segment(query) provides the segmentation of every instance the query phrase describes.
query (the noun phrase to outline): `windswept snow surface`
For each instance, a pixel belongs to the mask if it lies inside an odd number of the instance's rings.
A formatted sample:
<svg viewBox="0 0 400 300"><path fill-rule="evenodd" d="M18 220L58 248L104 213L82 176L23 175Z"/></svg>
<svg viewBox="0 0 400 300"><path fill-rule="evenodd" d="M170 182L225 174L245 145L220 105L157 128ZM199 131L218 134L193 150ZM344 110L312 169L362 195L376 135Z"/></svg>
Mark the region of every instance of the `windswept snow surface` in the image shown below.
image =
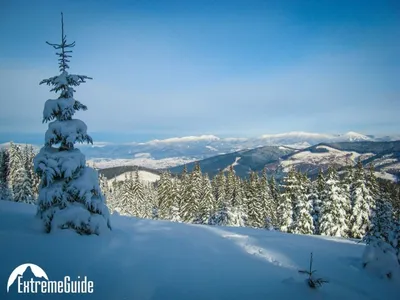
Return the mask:
<svg viewBox="0 0 400 300"><path fill-rule="evenodd" d="M316 147L316 149L325 151L323 152L311 152L308 150L301 151L293 155L287 160L280 162L284 169L287 173L291 166L295 166L299 164L303 164L307 163L311 165L317 166L324 165L329 165L333 163L343 166L347 165L349 162L356 163L358 159L364 160L375 155L372 153L359 154L359 153L352 151L344 151L335 149L327 146L322 145Z"/></svg>
<svg viewBox="0 0 400 300"><path fill-rule="evenodd" d="M107 168L122 166L139 166L154 169L163 169L177 166L189 163L197 160L193 158L179 157L173 157L161 159L154 159L143 154L143 156L130 159L111 159L101 158L89 160L87 161L88 165L92 166L94 165L98 168L102 169Z"/></svg>
<svg viewBox="0 0 400 300"><path fill-rule="evenodd" d="M38 220L34 218L35 206L5 201L0 201L0 235L1 239L0 256L0 299L91 299L102 300L137 299L141 300L154 299L172 300L217 299L263 300L268 299L397 299L400 292L400 282L380 279L362 269L360 265L364 245L344 239L284 234L278 232L244 228L217 227L138 219L112 215L113 232L100 236L80 236L71 231L58 231L52 235L40 232ZM51 281L62 280L67 275L76 280L77 276L85 276L94 282L94 293L85 295L57 294L42 295L38 294L22 295L17 293L17 281L10 287L10 292L6 294L6 284L9 276L15 267L28 262L41 266ZM306 284L304 275L298 273L298 269L308 268L310 251L314 251L314 268L318 270L316 274L331 281L318 290L312 290Z"/></svg>
<svg viewBox="0 0 400 300"><path fill-rule="evenodd" d="M150 172L140 170L138 171L139 175L139 179L143 182L152 182L152 183L157 181L160 180L160 175L155 174ZM111 183L116 179L116 181L124 181L127 175L129 178L129 173L135 174L133 173L135 172L125 172L121 174L114 178L109 179L110 184Z"/></svg>

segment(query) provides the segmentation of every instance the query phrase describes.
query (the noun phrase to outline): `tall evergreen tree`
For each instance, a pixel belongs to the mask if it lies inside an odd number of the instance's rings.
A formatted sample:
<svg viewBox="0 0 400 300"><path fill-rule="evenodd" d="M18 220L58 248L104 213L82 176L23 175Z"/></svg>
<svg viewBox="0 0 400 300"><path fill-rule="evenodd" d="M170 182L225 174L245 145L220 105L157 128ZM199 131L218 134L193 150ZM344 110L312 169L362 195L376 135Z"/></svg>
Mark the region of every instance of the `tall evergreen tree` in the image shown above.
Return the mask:
<svg viewBox="0 0 400 300"><path fill-rule="evenodd" d="M18 173L20 173L19 169L24 168L24 166L22 154L20 147L12 142L10 142L9 152L9 156L8 179L9 189L11 193L12 198L14 199L14 194L16 191L15 183L18 177Z"/></svg>
<svg viewBox="0 0 400 300"><path fill-rule="evenodd" d="M14 181L13 191L14 197L14 201L27 203L34 204L35 201L34 201L31 188L31 182L27 174L27 172L25 168L21 166L17 169L16 173L16 177Z"/></svg>
<svg viewBox="0 0 400 300"><path fill-rule="evenodd" d="M145 218L148 213L147 212L146 200L145 197L144 188L139 176L139 172L136 168L135 173L132 189L133 199L133 215L141 218Z"/></svg>
<svg viewBox="0 0 400 300"><path fill-rule="evenodd" d="M172 203L171 212L171 221L176 222L182 222L181 214L182 204L182 192L184 189L184 187L182 187L182 181L174 180L176 181L172 182L173 187L172 199L173 199Z"/></svg>
<svg viewBox="0 0 400 300"><path fill-rule="evenodd" d="M182 207L182 214L181 216L184 221L190 223L201 223L199 214L200 212L199 206L200 204L200 192L202 181L202 174L200 166L197 162L192 171L188 176L188 180L186 184L184 199Z"/></svg>
<svg viewBox="0 0 400 300"><path fill-rule="evenodd" d="M358 161L357 166L355 170L354 176L353 183L351 187L351 197L352 209L350 219L350 236L356 238L362 238L366 233L370 224L371 211L374 205L374 200L373 198L367 182L366 177L361 161Z"/></svg>
<svg viewBox="0 0 400 300"><path fill-rule="evenodd" d="M170 173L166 171L161 174L160 180L158 184L157 190L158 212L158 217L162 219L167 219L165 220L171 219L171 210L174 200L174 189L171 178Z"/></svg>
<svg viewBox="0 0 400 300"><path fill-rule="evenodd" d="M225 189L226 183L226 177L224 172L220 171L214 178L212 182L213 192L216 202L217 207L221 207L226 198L226 187Z"/></svg>
<svg viewBox="0 0 400 300"><path fill-rule="evenodd" d="M268 229L272 229L273 227L273 222L276 218L275 214L276 212L275 208L274 207L274 202L271 193L268 179L267 174L267 169L265 168L264 167L261 177L259 181L260 197L263 209L263 215L264 223L263 227L267 228Z"/></svg>
<svg viewBox="0 0 400 300"><path fill-rule="evenodd" d="M109 212L99 186L98 176L95 170L86 166L85 157L78 149L74 149L74 143L83 142L93 143L92 139L87 133L87 126L83 121L72 118L76 111L88 109L85 105L74 99L74 87L86 82L90 77L82 75L73 75L68 73L71 48L75 46L75 42L68 44L64 32L63 16L61 16L62 31L60 44L47 43L58 51L59 61L59 75L43 80L39 83L52 86L51 92L60 92L58 99L47 100L43 112L43 122L50 122L45 137L45 144L35 158L34 163L35 172L41 177L37 214L43 221L46 231L49 232L55 227L62 229L71 229L81 234L98 234L110 227ZM59 148L53 147L59 144Z"/></svg>
<svg viewBox="0 0 400 300"><path fill-rule="evenodd" d="M230 203L226 201L226 177L224 171L219 171L212 181L212 187L215 200L215 205L216 209L214 213L209 222L212 225L228 224L227 223L228 210L230 210Z"/></svg>
<svg viewBox="0 0 400 300"><path fill-rule="evenodd" d="M126 215L131 216L133 215L134 207L133 209L134 203L134 199L133 188L134 182L132 173L130 172L129 174L125 172L125 178L122 184L119 199L117 200L116 211L122 215Z"/></svg>
<svg viewBox="0 0 400 300"><path fill-rule="evenodd" d="M106 193L106 201L107 205L111 212L115 212L119 213L119 203L121 200L121 184L117 181L115 176L111 184L109 191L109 193Z"/></svg>
<svg viewBox="0 0 400 300"><path fill-rule="evenodd" d="M256 172L252 171L250 174L246 189L245 191L247 207L247 214L248 218L247 221L248 226L259 228L264 228L265 224L265 213L263 200L261 197L261 193L258 174Z"/></svg>
<svg viewBox="0 0 400 300"><path fill-rule="evenodd" d="M8 151L5 149L0 149L0 200L11 200L12 194L11 196L11 192L9 189L8 179L9 159Z"/></svg>
<svg viewBox="0 0 400 300"><path fill-rule="evenodd" d="M286 175L283 179L283 192L280 198L280 202L278 207L278 211L279 227L281 231L286 232L290 232L293 224L293 200L296 195L296 173L294 169L291 169Z"/></svg>
<svg viewBox="0 0 400 300"><path fill-rule="evenodd" d="M274 227L275 228L279 227L279 212L278 208L280 201L280 192L274 176L271 176L269 183L270 194L272 198L272 203L271 201L272 209L272 223Z"/></svg>
<svg viewBox="0 0 400 300"><path fill-rule="evenodd" d="M319 224L320 234L324 235L342 237L347 237L348 233L347 218L347 213L351 204L348 203L341 185L339 179L336 169L329 167L328 170L325 185L325 191L322 198L321 209L321 214Z"/></svg>
<svg viewBox="0 0 400 300"><path fill-rule="evenodd" d="M36 154L35 153L32 145L30 145L27 150L26 165L26 169L31 182L31 188L34 200L36 201L39 192L40 178L35 172L34 167L34 158Z"/></svg>
<svg viewBox="0 0 400 300"><path fill-rule="evenodd" d="M312 212L312 205L308 198L307 191L308 184L308 180L306 176L298 172L295 175L296 183L294 187L295 193L293 200L293 223L291 229L291 233L302 234L313 234L314 230L313 218L311 214Z"/></svg>
<svg viewBox="0 0 400 300"><path fill-rule="evenodd" d="M319 222L320 216L321 198L323 194L324 189L324 185L325 179L324 179L322 171L320 171L316 180L310 183L309 188L308 198L312 206L312 210L311 213L313 219L314 233L315 234L319 234Z"/></svg>
<svg viewBox="0 0 400 300"><path fill-rule="evenodd" d="M200 194L199 215L199 223L204 224L208 224L210 221L216 210L214 197L212 193L212 188L211 183L207 174L205 174L204 176L203 174L202 184Z"/></svg>

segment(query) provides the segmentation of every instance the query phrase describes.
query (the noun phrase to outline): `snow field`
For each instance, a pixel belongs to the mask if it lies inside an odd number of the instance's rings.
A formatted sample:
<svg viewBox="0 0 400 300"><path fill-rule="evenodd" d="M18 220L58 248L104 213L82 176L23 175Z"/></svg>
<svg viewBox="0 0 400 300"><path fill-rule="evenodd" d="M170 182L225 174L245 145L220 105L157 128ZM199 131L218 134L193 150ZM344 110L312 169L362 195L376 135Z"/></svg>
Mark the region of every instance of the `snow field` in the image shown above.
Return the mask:
<svg viewBox="0 0 400 300"><path fill-rule="evenodd" d="M16 286L11 286L10 294L6 294L5 284L11 271L17 266L26 262L35 263L44 269L51 280L60 280L65 276L86 276L95 283L93 295L46 295L48 299L69 299L75 296L84 299L175 299L331 299L395 299L400 293L400 282L383 280L361 268L361 259L365 246L361 243L339 238L286 234L277 232L245 228L218 227L139 219L112 215L113 232L100 236L81 236L69 230L59 231L55 234L45 234L40 231L40 222L34 218L35 206L1 200L0 205L1 268L0 280L4 285L0 292L0 299L24 299L16 293ZM314 268L318 270L315 274L331 281L318 290L312 290L304 282L306 276L298 273L298 269L307 269L311 250L314 254ZM29 295L29 299L43 299L38 295Z"/></svg>

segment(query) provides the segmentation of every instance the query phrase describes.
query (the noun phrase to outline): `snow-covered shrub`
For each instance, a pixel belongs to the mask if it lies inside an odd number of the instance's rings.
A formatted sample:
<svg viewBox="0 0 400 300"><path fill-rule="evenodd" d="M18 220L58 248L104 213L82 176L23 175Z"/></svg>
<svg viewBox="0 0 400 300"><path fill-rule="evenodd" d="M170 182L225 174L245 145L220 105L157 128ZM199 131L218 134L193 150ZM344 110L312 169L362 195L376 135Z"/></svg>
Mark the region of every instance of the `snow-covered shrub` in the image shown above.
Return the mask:
<svg viewBox="0 0 400 300"><path fill-rule="evenodd" d="M380 277L386 277L390 279L394 277L396 278L400 278L399 276L400 272L398 258L396 254L396 250L389 244L382 240L377 239L373 242L370 242L366 247L364 251L362 259L363 267L368 270Z"/></svg>

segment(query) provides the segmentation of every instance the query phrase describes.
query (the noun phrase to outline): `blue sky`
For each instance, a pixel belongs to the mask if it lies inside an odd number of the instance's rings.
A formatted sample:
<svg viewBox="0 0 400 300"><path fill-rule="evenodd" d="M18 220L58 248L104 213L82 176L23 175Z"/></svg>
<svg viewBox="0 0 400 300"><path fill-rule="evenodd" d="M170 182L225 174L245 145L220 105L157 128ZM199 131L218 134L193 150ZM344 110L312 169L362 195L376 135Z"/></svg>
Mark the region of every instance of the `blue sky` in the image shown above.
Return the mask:
<svg viewBox="0 0 400 300"><path fill-rule="evenodd" d="M366 134L386 134L399 133L400 123L400 56L400 4L396 1L323 1L290 0L280 1L231 1L225 0L179 1L76 1L18 1L0 0L0 36L2 43L0 50L0 140L42 137L48 125L40 123L44 102L48 99L57 97L45 86L39 86L40 80L58 74L57 59L54 51L44 41L56 42L60 40L60 11L64 12L65 29L69 41L76 41L69 72L91 76L95 79L77 88L75 98L88 105L89 111L76 114L88 125L89 132L98 140L142 140L186 135L213 134L221 136L252 136L290 131L305 131L329 133L341 133L355 131Z"/></svg>

